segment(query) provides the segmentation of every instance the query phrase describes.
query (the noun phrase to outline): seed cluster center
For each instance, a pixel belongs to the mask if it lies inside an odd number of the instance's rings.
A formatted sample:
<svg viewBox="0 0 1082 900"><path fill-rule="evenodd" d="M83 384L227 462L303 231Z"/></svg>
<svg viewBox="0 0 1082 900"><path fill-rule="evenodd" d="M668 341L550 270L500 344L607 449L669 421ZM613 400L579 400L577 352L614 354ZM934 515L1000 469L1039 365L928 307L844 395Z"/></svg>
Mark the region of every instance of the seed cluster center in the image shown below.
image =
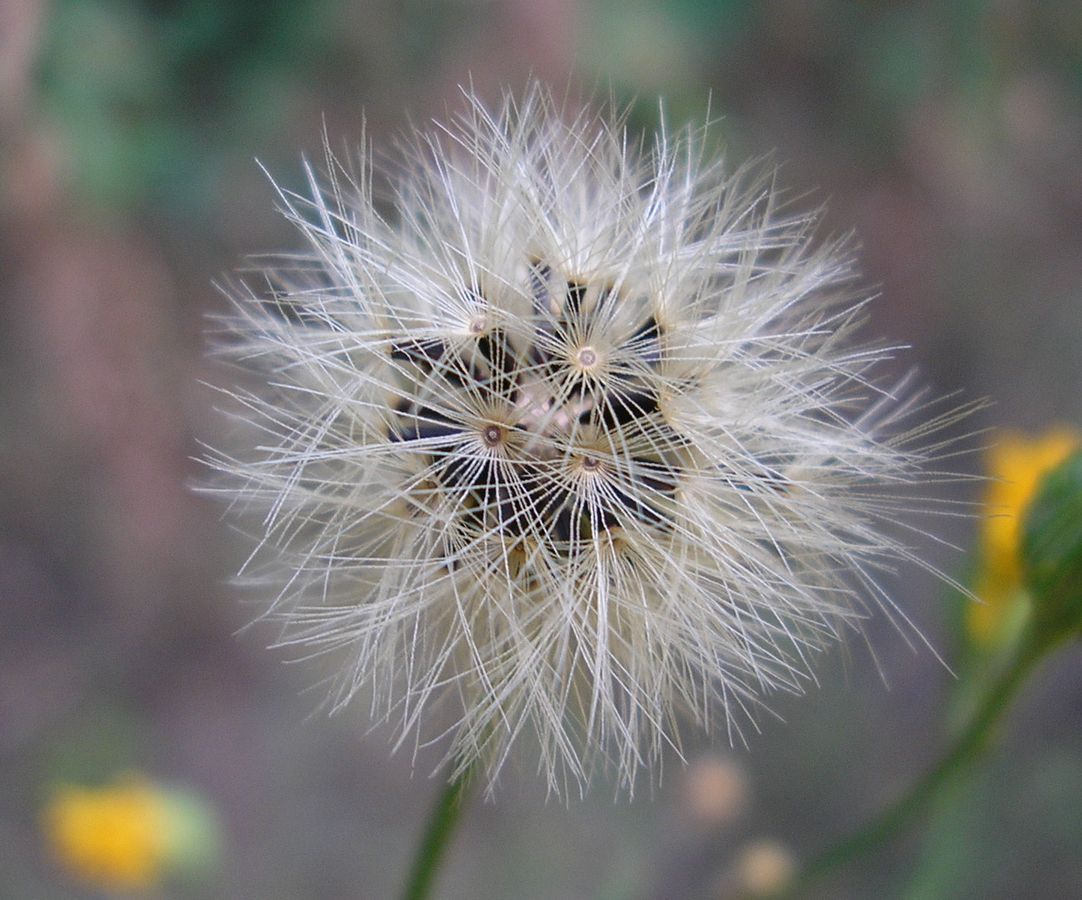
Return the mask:
<svg viewBox="0 0 1082 900"><path fill-rule="evenodd" d="M615 288L555 278L549 265L535 261L530 268L532 314L528 320L501 323L481 314L469 320L466 338L400 338L391 344L391 359L400 374L401 391L389 415L388 438L421 458L430 509L433 501L452 511L455 524L475 534L515 539L528 534L563 554L575 553L600 533L619 528L667 528L672 516L667 511L677 485L676 436L660 415L656 373L662 361L662 330L645 305L638 321L618 327L612 304L627 302Z"/></svg>

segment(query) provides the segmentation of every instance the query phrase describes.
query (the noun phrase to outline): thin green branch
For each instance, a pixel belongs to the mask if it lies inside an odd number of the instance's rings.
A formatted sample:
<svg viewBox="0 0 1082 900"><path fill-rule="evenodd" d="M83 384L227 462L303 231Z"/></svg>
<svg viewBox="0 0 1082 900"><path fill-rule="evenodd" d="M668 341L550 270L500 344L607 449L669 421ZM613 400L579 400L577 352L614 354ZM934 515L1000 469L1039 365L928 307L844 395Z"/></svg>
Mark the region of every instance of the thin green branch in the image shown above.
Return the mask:
<svg viewBox="0 0 1082 900"><path fill-rule="evenodd" d="M468 770L460 776L451 780L444 788L433 809L422 840L415 857L406 888L402 896L404 900L425 900L429 897L441 861L447 849L460 815L464 797L469 785L470 774Z"/></svg>
<svg viewBox="0 0 1082 900"><path fill-rule="evenodd" d="M990 686L983 700L971 719L936 764L897 801L863 826L813 859L779 890L768 895L773 900L797 896L813 884L844 865L877 849L900 833L919 816L942 787L966 768L978 761L988 747L995 726L1038 661L1044 658L1049 648L1047 643L1033 638L1022 641L1017 655Z"/></svg>

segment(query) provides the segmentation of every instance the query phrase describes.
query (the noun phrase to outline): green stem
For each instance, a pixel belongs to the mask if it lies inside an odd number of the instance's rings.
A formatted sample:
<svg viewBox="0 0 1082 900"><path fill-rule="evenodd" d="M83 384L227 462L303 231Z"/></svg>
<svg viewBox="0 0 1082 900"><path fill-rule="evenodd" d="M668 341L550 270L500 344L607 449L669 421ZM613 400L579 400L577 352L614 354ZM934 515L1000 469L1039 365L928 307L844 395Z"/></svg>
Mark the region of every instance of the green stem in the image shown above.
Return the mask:
<svg viewBox="0 0 1082 900"><path fill-rule="evenodd" d="M1028 636L1021 644L1018 654L991 685L973 717L936 764L897 801L859 829L836 843L807 864L779 891L768 896L775 899L796 896L811 885L845 864L876 849L898 834L921 813L943 785L964 769L978 760L987 747L994 727L1037 662L1043 658L1049 646L1045 643Z"/></svg>
<svg viewBox="0 0 1082 900"><path fill-rule="evenodd" d="M439 865L446 851L458 820L470 779L469 770L451 780L444 788L433 810L414 860L407 886L403 894L403 900L425 900L430 894Z"/></svg>

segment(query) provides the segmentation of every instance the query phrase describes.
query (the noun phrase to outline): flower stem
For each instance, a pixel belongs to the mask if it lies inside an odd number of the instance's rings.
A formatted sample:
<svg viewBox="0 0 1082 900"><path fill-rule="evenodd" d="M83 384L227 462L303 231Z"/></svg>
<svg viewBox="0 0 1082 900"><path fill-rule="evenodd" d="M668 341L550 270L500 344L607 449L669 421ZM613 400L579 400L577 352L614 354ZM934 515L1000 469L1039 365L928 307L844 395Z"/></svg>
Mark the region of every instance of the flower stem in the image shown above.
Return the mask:
<svg viewBox="0 0 1082 900"><path fill-rule="evenodd" d="M990 686L972 718L939 760L898 800L863 826L827 849L804 866L778 891L769 895L774 900L796 896L813 884L845 864L875 850L897 835L921 813L944 785L978 760L988 746L994 727L1037 662L1043 658L1049 648L1047 643L1034 639L1031 635L1021 642L1017 655Z"/></svg>
<svg viewBox="0 0 1082 900"><path fill-rule="evenodd" d="M450 780L441 793L433 809L414 860L407 885L402 900L425 900L430 894L438 868L448 846L458 820L470 779L469 770Z"/></svg>

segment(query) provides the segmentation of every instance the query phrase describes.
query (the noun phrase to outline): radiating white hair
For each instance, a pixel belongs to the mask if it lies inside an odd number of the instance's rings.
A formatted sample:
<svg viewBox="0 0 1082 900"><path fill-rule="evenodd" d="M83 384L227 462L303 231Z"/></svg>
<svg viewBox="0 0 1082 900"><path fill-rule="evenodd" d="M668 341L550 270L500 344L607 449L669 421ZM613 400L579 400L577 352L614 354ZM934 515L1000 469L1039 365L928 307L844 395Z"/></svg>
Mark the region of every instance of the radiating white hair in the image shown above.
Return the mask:
<svg viewBox="0 0 1082 900"><path fill-rule="evenodd" d="M280 191L284 211L308 241L304 252L279 258L266 270L266 289L234 288L221 349L260 378L258 390L227 389L235 415L256 427L242 450L208 452L219 491L262 514L257 548L244 573L269 594L269 615L283 620L284 643L338 655L330 703L337 709L363 688L377 717L398 722L403 740L442 739L457 773L476 767L491 784L523 731L535 734L541 771L555 792L583 786L601 761L629 788L639 768L656 766L666 745L679 748L679 720L711 731L720 719L733 736L766 693L801 690L809 678L809 656L877 608L906 621L876 582L876 573L901 559L921 562L888 526L914 498L902 486L929 480L925 464L943 448L932 436L959 411L933 416L916 393L879 387L875 366L893 350L853 343L863 304L844 243L814 238L815 216L780 211L771 171L759 166L733 172L704 158L705 130L661 131L652 144L631 141L618 113L570 113L537 84L492 112L465 90L465 111L445 124L415 132L392 167L387 202L377 197L370 151L349 167L330 157L322 175L309 168L310 196Z"/></svg>

